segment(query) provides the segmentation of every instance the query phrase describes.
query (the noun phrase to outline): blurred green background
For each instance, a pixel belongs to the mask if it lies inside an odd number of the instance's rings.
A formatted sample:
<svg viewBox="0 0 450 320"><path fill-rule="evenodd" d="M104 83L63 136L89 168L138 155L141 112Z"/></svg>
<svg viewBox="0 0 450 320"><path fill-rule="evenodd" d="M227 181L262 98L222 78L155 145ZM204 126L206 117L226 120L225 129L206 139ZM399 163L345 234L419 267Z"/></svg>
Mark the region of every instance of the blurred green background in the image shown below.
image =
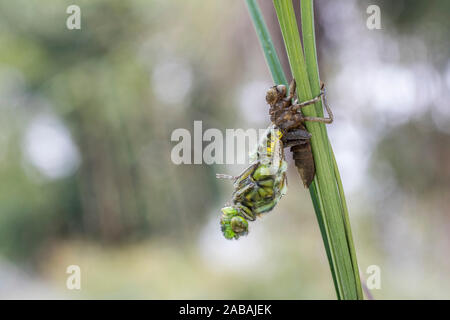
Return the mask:
<svg viewBox="0 0 450 320"><path fill-rule="evenodd" d="M335 299L335 295L327 261L309 195L302 185L295 169L289 168L289 191L273 212L251 225L249 236L233 242L223 239L219 227L220 208L230 198L232 184L214 179L217 171L236 175L243 167L238 165L173 165L170 156L172 148L171 133L177 128L193 129L193 120L201 120L204 128L264 128L270 123L264 98L271 79L243 0L225 1L143 1L93 1L0 1L0 298L25 298L276 299ZM394 1L316 0L316 30L321 78L327 83L328 97L336 118L329 131L346 192L362 278L367 279L366 267L377 264L381 270L381 289L371 291L375 299L450 298L450 208L450 116L449 1ZM288 65L271 0L259 2L287 73ZM66 289L66 268L70 265L81 266L81 291ZM73 3L81 7L81 30L66 29L67 7ZM371 4L380 5L382 30L368 30L366 8ZM299 13L299 0L293 3Z"/></svg>

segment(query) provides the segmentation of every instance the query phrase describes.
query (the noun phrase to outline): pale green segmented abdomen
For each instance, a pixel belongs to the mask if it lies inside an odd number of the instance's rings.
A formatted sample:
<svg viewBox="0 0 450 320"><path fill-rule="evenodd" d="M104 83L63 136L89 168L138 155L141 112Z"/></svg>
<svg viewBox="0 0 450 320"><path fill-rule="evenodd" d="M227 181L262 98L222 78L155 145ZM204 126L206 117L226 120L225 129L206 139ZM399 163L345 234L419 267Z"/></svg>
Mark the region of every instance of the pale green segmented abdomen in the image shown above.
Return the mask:
<svg viewBox="0 0 450 320"><path fill-rule="evenodd" d="M234 206L222 208L223 215L221 221L222 231L227 239L238 238L242 235L247 234L248 228L247 220L253 221L260 214L268 212L272 210L287 190L287 180L286 176L287 164L284 158L283 145L281 139L281 131L276 127L272 125L265 132L252 156L252 164L246 169L235 179L234 186L234 191L232 197ZM236 216L245 220L231 220Z"/></svg>

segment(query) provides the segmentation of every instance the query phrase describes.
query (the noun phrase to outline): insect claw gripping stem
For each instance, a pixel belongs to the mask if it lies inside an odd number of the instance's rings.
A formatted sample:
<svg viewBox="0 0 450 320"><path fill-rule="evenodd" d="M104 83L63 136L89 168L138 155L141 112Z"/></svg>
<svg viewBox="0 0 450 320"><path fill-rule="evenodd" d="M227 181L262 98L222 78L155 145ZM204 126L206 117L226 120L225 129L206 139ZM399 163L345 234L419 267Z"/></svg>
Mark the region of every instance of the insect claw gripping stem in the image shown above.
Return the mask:
<svg viewBox="0 0 450 320"><path fill-rule="evenodd" d="M292 108L295 110L297 110L308 105L315 103L321 99L322 99L323 104L324 104L328 114L328 117L309 117L307 116L303 117L303 121L318 122L329 124L331 124L332 123L334 119L332 111L327 102L326 95L325 85L322 81L321 83L321 90L319 95L312 99L301 103L293 105Z"/></svg>

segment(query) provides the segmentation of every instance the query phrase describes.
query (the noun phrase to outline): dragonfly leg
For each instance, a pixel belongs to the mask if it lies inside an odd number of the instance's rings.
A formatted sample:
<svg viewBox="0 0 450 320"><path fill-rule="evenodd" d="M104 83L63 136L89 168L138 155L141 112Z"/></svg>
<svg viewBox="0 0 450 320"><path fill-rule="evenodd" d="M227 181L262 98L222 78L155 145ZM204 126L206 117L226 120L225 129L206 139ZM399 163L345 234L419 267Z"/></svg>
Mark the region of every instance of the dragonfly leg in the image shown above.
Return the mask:
<svg viewBox="0 0 450 320"><path fill-rule="evenodd" d="M315 103L318 102L323 95L324 93L322 90L321 93L317 96L314 98L310 100L305 101L300 103L296 100L292 106L291 107L292 110L295 111L296 111L301 108Z"/></svg>
<svg viewBox="0 0 450 320"><path fill-rule="evenodd" d="M311 101L315 101L311 103L313 103L317 101L321 98L326 110L328 114L328 117L312 117L304 116L302 121L319 122L329 124L333 122L334 117L330 107L328 104L326 97L326 93L324 84L322 81L321 86L321 93L315 98L297 105L293 106L293 108L300 106L297 109L302 107L305 106L305 103L310 104Z"/></svg>
<svg viewBox="0 0 450 320"><path fill-rule="evenodd" d="M292 80L289 87L289 96L288 96L283 100L289 102L293 99L293 98L295 95L296 87L296 83L295 79L292 79Z"/></svg>
<svg viewBox="0 0 450 320"><path fill-rule="evenodd" d="M248 199L246 199L246 194L247 195L254 190L257 185L254 183L249 183L244 186L240 188L235 190L232 195L232 199L234 203L239 203L246 200L250 200Z"/></svg>
<svg viewBox="0 0 450 320"><path fill-rule="evenodd" d="M334 118L333 114L326 100L326 96L324 94L323 97L323 102L327 111L328 115L328 117L306 117L308 116L303 117L304 122L305 121L318 122L329 124L330 124L333 122Z"/></svg>
<svg viewBox="0 0 450 320"><path fill-rule="evenodd" d="M217 179L224 179L235 180L237 177L226 174L223 174L217 173L216 176Z"/></svg>

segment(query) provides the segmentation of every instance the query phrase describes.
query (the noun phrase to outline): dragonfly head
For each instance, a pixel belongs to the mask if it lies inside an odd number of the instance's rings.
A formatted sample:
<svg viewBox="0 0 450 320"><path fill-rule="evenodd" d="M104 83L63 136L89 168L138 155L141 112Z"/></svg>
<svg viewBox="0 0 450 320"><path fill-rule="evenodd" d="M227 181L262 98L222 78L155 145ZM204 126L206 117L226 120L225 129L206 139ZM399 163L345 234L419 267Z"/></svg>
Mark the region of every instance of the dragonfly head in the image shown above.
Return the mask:
<svg viewBox="0 0 450 320"><path fill-rule="evenodd" d="M281 99L286 96L286 92L287 92L286 86L282 85L276 85L278 86L274 86L269 89L266 94L266 100L269 105L272 105L276 103Z"/></svg>
<svg viewBox="0 0 450 320"><path fill-rule="evenodd" d="M241 236L247 235L248 231L248 223L246 219L241 215L241 209L234 206L229 207L225 207L221 209L222 215L220 223L221 225L221 229L226 239L237 239Z"/></svg>

